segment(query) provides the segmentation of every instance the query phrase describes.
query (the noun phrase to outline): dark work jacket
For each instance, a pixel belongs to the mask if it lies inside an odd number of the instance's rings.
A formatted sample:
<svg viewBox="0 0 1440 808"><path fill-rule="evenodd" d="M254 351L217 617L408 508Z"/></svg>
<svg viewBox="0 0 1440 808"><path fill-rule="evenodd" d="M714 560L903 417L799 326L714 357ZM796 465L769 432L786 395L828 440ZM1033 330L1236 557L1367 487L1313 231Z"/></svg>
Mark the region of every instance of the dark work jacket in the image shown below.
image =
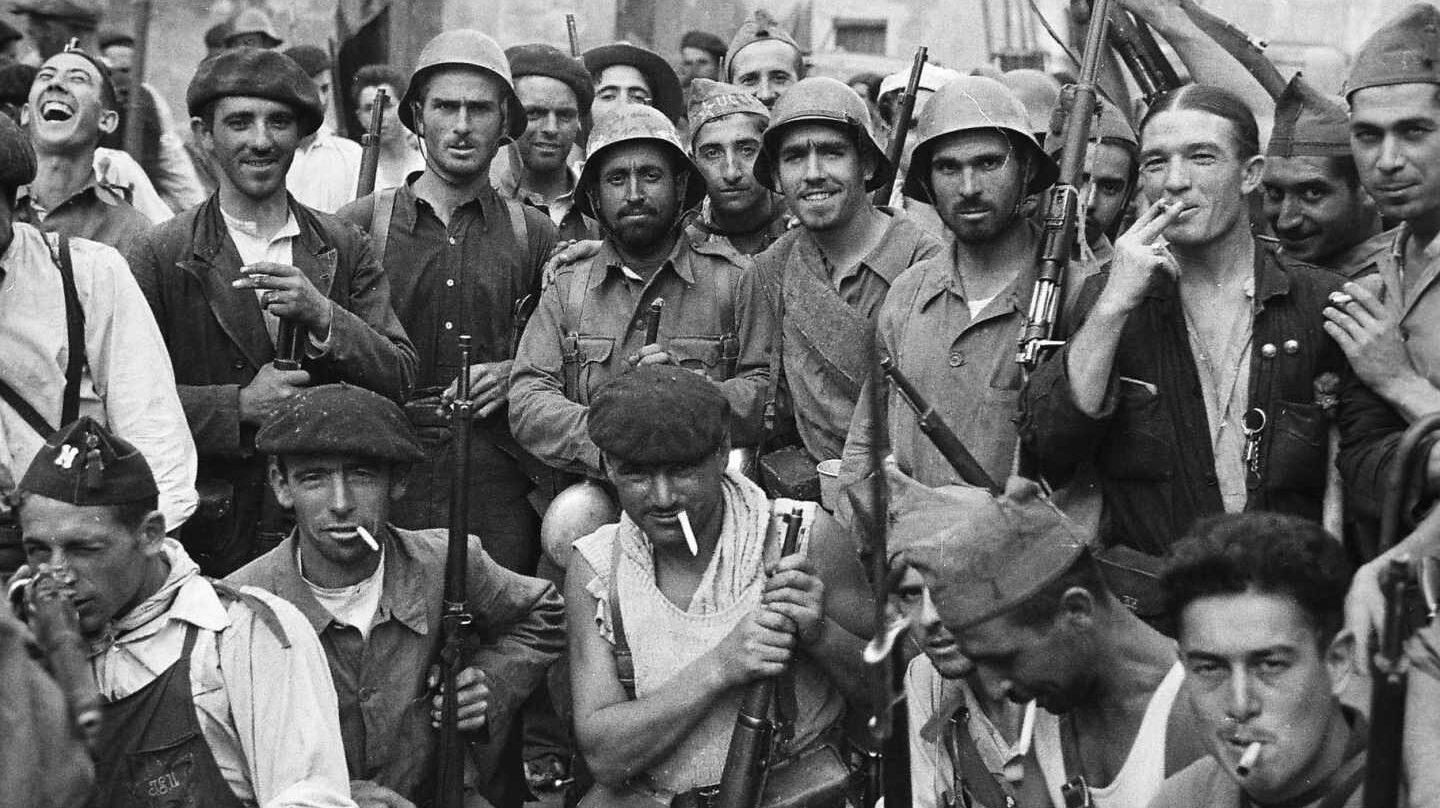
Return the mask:
<svg viewBox="0 0 1440 808"><path fill-rule="evenodd" d="M233 289L231 282L241 277L242 260L225 227L216 194L204 203L136 237L125 255L156 318L174 366L179 395L200 457L197 482L205 496L207 484L235 489L231 521L218 535L200 536L198 527L183 538L208 575L224 575L252 557L265 491L265 459L254 449L255 426L240 422L239 393L276 354L253 289ZM291 198L289 203L301 231L293 245L293 263L335 303L327 351L302 362L314 385L346 381L399 401L413 383L417 355L391 307L388 281L361 231L333 216L304 207Z"/></svg>
<svg viewBox="0 0 1440 808"><path fill-rule="evenodd" d="M1121 544L1155 555L1164 555L1197 518L1223 512L1205 406L1176 281L1159 277L1125 324L1100 416L1093 419L1077 408L1067 369L1068 345L1036 369L1022 395L1021 437L1046 478L1056 486L1065 484L1083 461L1095 460L1104 499L1100 536L1106 546ZM1247 510L1271 510L1320 521L1326 477L1329 412L1316 404L1316 378L1332 372L1343 396L1356 384L1341 351L1321 328L1327 295L1341 286L1344 277L1310 265L1281 265L1272 252L1257 245L1252 349L1249 380L1249 407L1263 409L1268 421L1261 435L1259 474L1247 474ZM1080 319L1092 308L1108 276L1108 270L1088 280L1079 303Z"/></svg>

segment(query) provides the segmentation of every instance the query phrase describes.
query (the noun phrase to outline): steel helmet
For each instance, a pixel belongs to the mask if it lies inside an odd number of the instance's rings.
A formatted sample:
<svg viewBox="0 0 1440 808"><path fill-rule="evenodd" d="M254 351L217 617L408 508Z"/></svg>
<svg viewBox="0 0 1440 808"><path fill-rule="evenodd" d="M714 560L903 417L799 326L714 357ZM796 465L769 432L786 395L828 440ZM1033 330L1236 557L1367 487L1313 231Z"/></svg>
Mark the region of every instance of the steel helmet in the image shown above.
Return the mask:
<svg viewBox="0 0 1440 808"><path fill-rule="evenodd" d="M661 144L690 174L681 210L687 210L700 204L706 193L705 182L682 145L675 127L663 113L654 107L632 104L622 107L596 120L586 144L587 156L576 182L575 208L585 215L595 218L596 214L591 205L589 192L600 166L603 153L611 147L621 143L637 141L647 141Z"/></svg>
<svg viewBox="0 0 1440 808"><path fill-rule="evenodd" d="M798 82L776 101L770 112L770 124L764 133L761 152L754 163L753 174L763 186L773 191L778 191L772 179L771 162L774 158L783 129L794 124L807 123L822 123L855 132L862 152L869 150L876 158L876 172L865 187L868 192L890 184L896 170L873 136L868 106L854 90L837 79L826 77L809 77Z"/></svg>
<svg viewBox="0 0 1440 808"><path fill-rule="evenodd" d="M526 113L515 91L508 60L500 46L490 37L475 29L456 29L443 32L429 41L421 51L405 92L399 103L398 112L401 123L412 132L416 132L413 110L428 75L436 70L448 67L472 68L497 77L502 82L506 96L508 137L517 139L524 134L528 125Z"/></svg>
<svg viewBox="0 0 1440 808"><path fill-rule="evenodd" d="M1094 143L1107 141L1123 143L1132 152L1138 154L1139 148L1138 136L1123 110L1097 94L1095 111L1089 135L1089 142ZM1044 145L1044 150L1058 161L1065 144L1065 126L1074 103L1075 85L1067 85L1062 92L1052 116ZM1346 144L1348 154L1348 138Z"/></svg>
<svg viewBox="0 0 1440 808"><path fill-rule="evenodd" d="M904 195L924 201L932 200L928 186L932 153L942 138L960 132L981 129L995 129L1007 134L1012 142L1029 144L1037 170L1027 190L1033 194L1055 183L1059 172L1057 164L1040 146L1031 130L1026 108L1010 89L996 80L980 76L964 76L942 86L928 101L916 125L916 144L904 186Z"/></svg>

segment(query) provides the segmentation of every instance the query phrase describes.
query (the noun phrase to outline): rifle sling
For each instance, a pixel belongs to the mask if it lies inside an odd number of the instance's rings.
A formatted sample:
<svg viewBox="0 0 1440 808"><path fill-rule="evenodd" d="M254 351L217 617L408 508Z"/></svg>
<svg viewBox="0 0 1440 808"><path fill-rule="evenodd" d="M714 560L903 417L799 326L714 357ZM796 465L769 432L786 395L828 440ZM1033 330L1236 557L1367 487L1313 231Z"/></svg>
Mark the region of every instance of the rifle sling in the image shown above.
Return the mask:
<svg viewBox="0 0 1440 808"><path fill-rule="evenodd" d="M88 359L84 337L85 316L78 297L69 237L59 233L46 235L46 241L61 277L66 316L67 346L67 361L59 427L73 422L79 415L80 384ZM4 400L25 422L43 438L49 438L57 429L41 414L9 383L0 377L0 400Z"/></svg>

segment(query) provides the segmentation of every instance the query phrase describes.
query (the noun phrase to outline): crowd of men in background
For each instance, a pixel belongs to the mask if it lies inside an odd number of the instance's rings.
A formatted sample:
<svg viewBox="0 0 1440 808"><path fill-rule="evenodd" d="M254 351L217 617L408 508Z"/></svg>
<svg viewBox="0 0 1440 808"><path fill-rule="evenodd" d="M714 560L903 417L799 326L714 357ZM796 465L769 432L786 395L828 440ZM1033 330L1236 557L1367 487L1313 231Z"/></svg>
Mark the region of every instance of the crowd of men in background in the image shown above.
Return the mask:
<svg viewBox="0 0 1440 808"><path fill-rule="evenodd" d="M1142 100L1116 71L1103 71L1078 177L1061 177L1077 96L1046 72L928 64L916 75L820 77L786 28L758 10L729 38L692 30L672 58L624 41L571 54L542 43L502 45L480 30L443 31L408 66L366 65L340 88L327 51L283 42L265 13L250 7L213 29L184 98L189 127L133 69L135 41L74 0L15 0L28 30L0 29L0 571L13 609L0 609L0 803L30 806L517 806L532 800L591 807L663 805L968 806L1361 806L1389 783L1403 806L1440 806L1440 509L1440 445L1405 439L1440 403L1440 8L1418 2L1368 36L1338 96L1279 73L1182 0L1116 0L1170 46L1186 82ZM1046 195L1070 181L1079 201L1054 342L1032 369L1015 360L1048 243ZM765 789L736 802L738 740L763 725ZM341 94L362 128L383 113L365 149L327 124ZM443 723L461 739L461 803L445 791ZM876 679L876 659L902 665L904 706ZM1393 620L1396 576L1413 576L1409 622ZM880 357L914 387L903 390L878 371ZM933 435L938 418L970 455Z"/></svg>

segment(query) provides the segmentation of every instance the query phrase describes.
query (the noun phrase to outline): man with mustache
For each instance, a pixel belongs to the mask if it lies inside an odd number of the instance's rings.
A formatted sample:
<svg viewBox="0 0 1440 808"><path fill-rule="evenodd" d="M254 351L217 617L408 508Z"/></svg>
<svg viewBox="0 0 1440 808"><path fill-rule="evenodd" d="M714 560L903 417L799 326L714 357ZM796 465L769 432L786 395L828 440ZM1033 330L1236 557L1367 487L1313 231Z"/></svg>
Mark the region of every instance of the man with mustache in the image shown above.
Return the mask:
<svg viewBox="0 0 1440 808"><path fill-rule="evenodd" d="M528 123L525 134L506 146L491 164L491 182L502 195L522 200L547 212L558 231L559 239L569 241L593 238L594 224L575 209L575 187L579 164L584 159L577 140L589 127L594 88L584 67L552 46L542 44L516 45L506 50L517 95L525 109Z"/></svg>
<svg viewBox="0 0 1440 808"><path fill-rule="evenodd" d="M954 239L951 248L916 264L896 280L880 310L876 328L877 347L923 391L993 480L1009 475L1016 443L1014 421L1023 373L1015 358L1016 341L1025 322L1034 285L1040 231L1023 208L1026 198L1052 185L1059 169L1030 134L1025 108L1013 92L994 79L969 75L955 79L936 90L917 123L917 143L905 189L906 195L932 204ZM893 451L902 471L929 486L963 481L918 426L916 417L897 393L887 397L886 454ZM841 486L865 476L870 470L873 417L869 406L857 407L845 445Z"/></svg>
<svg viewBox="0 0 1440 808"><path fill-rule="evenodd" d="M1051 485L1066 485L1083 465L1093 462L1102 493L1102 545L1121 545L1159 557L1202 515L1263 509L1320 519L1324 494L1329 405L1353 378L1339 350L1323 335L1321 310L1342 279L1309 265L1284 265L1251 235L1245 197L1259 185L1263 168L1254 116L1236 95L1209 85L1187 85L1161 98L1141 125L1140 187L1151 203L1117 244L1109 269L1086 282L1069 342L1036 369L1022 395L1021 435Z"/></svg>
<svg viewBox="0 0 1440 808"><path fill-rule="evenodd" d="M405 409L420 433L426 458L411 468L410 485L392 507L392 522L409 530L447 526L456 445L448 421L436 406L453 397L461 374L458 336L472 336L471 394L478 412L471 429L469 524L487 526L481 533L487 551L502 567L525 574L534 573L539 556L539 518L526 496L535 488L524 464L530 461L511 436L506 417L506 398L519 327L539 288L539 271L555 240L555 227L542 211L500 195L490 182L490 166L502 144L526 133L526 114L514 90L506 56L495 41L475 29L457 29L440 34L426 44L396 109L400 121L419 138L426 169L400 186L356 201L338 215L367 230L392 286L395 311L421 354L415 389Z"/></svg>
<svg viewBox="0 0 1440 808"><path fill-rule="evenodd" d="M1177 547L1162 579L1169 614L1177 621L1180 660L1186 671L1185 690L1209 754L1167 780L1151 804L1165 808L1239 808L1250 805L1342 806L1360 808L1366 767L1367 724L1361 714L1340 702L1356 661L1354 636L1343 627L1343 605L1351 574L1342 546L1314 522L1272 514L1214 516L1199 523ZM1252 745L1260 750L1244 774L1236 768Z"/></svg>
<svg viewBox="0 0 1440 808"><path fill-rule="evenodd" d="M1334 270L1350 279L1374 273L1393 242L1395 233L1382 233L1379 210L1361 182L1350 145L1348 113L1344 106L1323 95L1297 75L1291 80L1276 104L1275 125L1268 142L1262 183L1265 217L1277 241L1282 256Z"/></svg>
<svg viewBox="0 0 1440 808"><path fill-rule="evenodd" d="M407 531L389 523L390 505L405 486L407 466L425 459L417 434L398 405L370 391L342 384L307 388L278 408L256 436L258 450L273 457L268 478L278 500L296 513L297 527L278 547L228 577L229 582L263 588L299 608L326 651L337 694L352 796L364 808L389 808L426 802L434 768L441 687L422 685L439 651L447 543L445 530ZM519 757L506 754L506 740L519 720L519 707L563 648L563 605L552 584L503 569L484 550L477 535L469 537L466 582L469 609L478 623L457 678L458 726L470 752L476 791L494 805L520 805L523 793ZM492 739L484 742L473 733L487 726ZM481 534L486 525L471 524L468 529Z"/></svg>
<svg viewBox="0 0 1440 808"><path fill-rule="evenodd" d="M21 124L27 128L38 159L35 180L20 191L16 208L17 219L46 230L101 242L123 251L136 235L152 226L150 221L130 204L122 191L98 178L95 166L95 151L103 135L114 130L119 123L120 110L108 69L81 50L67 50L49 58L39 69L21 113Z"/></svg>
<svg viewBox="0 0 1440 808"><path fill-rule="evenodd" d="M954 508L942 532L906 547L905 558L925 578L942 622L958 641L960 651L1017 704L1033 700L1059 720L1036 722L1034 754L1052 805L1070 805L1061 788L1068 785L1090 798L1076 803L1104 808L1146 808L1166 776L1178 772L1205 754L1192 709L1180 695L1185 669L1176 659L1174 642L1140 620L1110 589L1089 547L1094 539L1041 495L1036 483L1015 477L1000 495L977 488L963 489L964 507Z"/></svg>
<svg viewBox="0 0 1440 808"><path fill-rule="evenodd" d="M208 201L136 237L126 254L168 346L181 398L201 459L198 483L207 512L182 537L207 574L224 575L263 552L289 532L282 511L265 490L265 460L254 447L255 432L273 407L310 383L349 381L398 399L414 380L415 351L391 309L388 279L361 233L335 217L301 206L288 194L284 178L300 138L318 129L322 114L314 84L295 61L276 51L240 47L203 62L186 91L195 139L220 168L221 187ZM300 370L277 368L280 337L293 335Z"/></svg>
<svg viewBox="0 0 1440 808"><path fill-rule="evenodd" d="M806 75L804 52L792 35L763 9L756 9L746 20L733 36L725 56L725 81L738 86L755 96L768 108L773 108L777 100Z"/></svg>
<svg viewBox="0 0 1440 808"><path fill-rule="evenodd" d="M754 162L760 151L764 131L769 121L769 110L753 96L732 85L697 77L689 86L690 155L707 187L706 201L689 225L690 232L699 237L725 242L742 254L753 255L761 252L787 231L787 218L781 199L757 180L753 173Z"/></svg>
<svg viewBox="0 0 1440 808"><path fill-rule="evenodd" d="M755 259L782 330L772 355L780 373L777 404L789 408L803 449L814 462L840 458L862 386L874 370L872 343L876 319L892 285L906 268L941 253L941 244L901 212L874 207L869 194L889 183L894 170L871 134L867 104L851 89L835 79L818 77L803 80L775 104L754 168L755 178L768 189L782 193L801 226L791 230Z"/></svg>

